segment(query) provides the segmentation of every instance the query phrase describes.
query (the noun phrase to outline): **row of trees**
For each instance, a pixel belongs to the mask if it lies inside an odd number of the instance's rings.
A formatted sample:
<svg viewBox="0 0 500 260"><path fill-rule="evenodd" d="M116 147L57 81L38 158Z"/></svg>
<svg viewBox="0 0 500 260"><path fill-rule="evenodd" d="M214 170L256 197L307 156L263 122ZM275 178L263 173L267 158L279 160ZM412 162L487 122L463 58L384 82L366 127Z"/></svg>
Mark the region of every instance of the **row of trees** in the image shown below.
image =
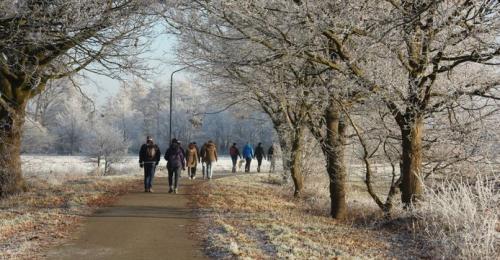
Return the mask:
<svg viewBox="0 0 500 260"><path fill-rule="evenodd" d="M209 82L208 87L222 97L239 96L257 104L269 115L277 132L284 155L284 167L290 170L295 186L295 195L299 196L303 189L303 178L299 167L302 156L304 133L310 132L321 145L330 179L331 215L335 218L343 218L346 214L346 181L345 148L348 141L356 142L360 148L360 158L365 165L367 187L375 202L386 212L391 211L393 198L400 187L402 202L407 206L421 199L423 179L434 173L443 172L459 162L471 161L476 165L484 159L491 160L487 153L477 150L497 139L497 132L487 128L497 120L499 75L496 61L499 55L500 3L488 0L436 1L407 0L319 1L262 0L240 1L171 1L172 6L164 16L173 31L181 38L180 59L189 66L196 67L200 77ZM385 202L374 192L371 183L373 162L389 163L394 167L392 182Z"/></svg>
<svg viewBox="0 0 500 260"><path fill-rule="evenodd" d="M167 148L169 125L169 86L157 82L151 87L140 81L124 83L115 96L110 96L106 103L96 107L91 99L81 93L76 81L65 80L49 81L46 91L29 102L27 108L27 122L24 126L22 149L23 153L76 154L87 155L96 160L98 168L104 161L104 174L109 172L111 164L120 160L128 153L137 154L146 135L152 135L163 150ZM219 111L216 104L210 106L210 98L202 89L187 82L174 82L175 94L173 109L173 136L184 142L196 141L200 143L212 139L218 144L221 153L226 153L231 143L257 142L272 143L272 129L262 114L249 107L242 107L229 111L225 110L219 113L205 114Z"/></svg>
<svg viewBox="0 0 500 260"><path fill-rule="evenodd" d="M87 1L0 1L0 192L1 196L21 191L23 184L19 160L21 137L28 101L43 92L51 79L63 78L83 70L119 77L115 72L144 72L142 64L136 58L143 50L157 17L161 15L168 24L168 30L181 38L179 50L181 61L196 69L209 91L223 107L246 101L249 106L260 106L271 119L284 154L284 167L291 172L297 197L303 191L303 178L300 170L303 148L303 134L310 132L321 145L330 181L332 216L341 219L346 213L346 185L345 144L354 136L361 148L361 156L366 166L367 185L370 191L371 161L383 158L401 170L393 179L388 198L384 203L372 192L373 197L384 210L389 210L396 188L400 184L403 202L409 205L422 195L422 179L430 174L450 167L455 161L490 159L487 154L476 150L477 145L496 138L496 132L489 132L487 126L496 120L484 118L497 115L498 74L495 67L500 50L498 39L500 3L492 0L432 0L340 1L259 0L243 1L151 1L139 0ZM186 120L195 125L199 123L195 109L190 108ZM447 150L443 160L435 162L430 154L440 150ZM126 128L120 128L127 139Z"/></svg>

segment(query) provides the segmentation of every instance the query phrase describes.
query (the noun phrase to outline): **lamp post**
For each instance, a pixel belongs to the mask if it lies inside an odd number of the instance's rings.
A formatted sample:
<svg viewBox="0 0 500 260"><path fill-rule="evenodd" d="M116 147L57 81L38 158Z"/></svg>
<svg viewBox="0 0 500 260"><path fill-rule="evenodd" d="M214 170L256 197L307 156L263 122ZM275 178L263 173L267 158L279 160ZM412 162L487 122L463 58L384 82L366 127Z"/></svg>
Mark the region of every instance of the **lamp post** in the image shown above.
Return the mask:
<svg viewBox="0 0 500 260"><path fill-rule="evenodd" d="M170 96L169 115L169 138L168 142L171 142L172 138L172 113L173 95L173 75L178 72L190 67L191 66L186 66L172 72L170 76Z"/></svg>

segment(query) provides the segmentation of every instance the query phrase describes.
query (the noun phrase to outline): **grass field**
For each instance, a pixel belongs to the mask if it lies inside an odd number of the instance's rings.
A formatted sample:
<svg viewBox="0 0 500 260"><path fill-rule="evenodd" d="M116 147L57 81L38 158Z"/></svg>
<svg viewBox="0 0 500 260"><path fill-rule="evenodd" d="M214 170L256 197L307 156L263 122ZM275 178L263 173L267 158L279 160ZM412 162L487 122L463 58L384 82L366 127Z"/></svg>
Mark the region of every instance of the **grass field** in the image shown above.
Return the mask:
<svg viewBox="0 0 500 260"><path fill-rule="evenodd" d="M425 233L428 226L422 224L426 219L420 219L411 213L401 210L401 205L397 205L391 217L384 217L362 188L357 182L351 183L348 201L349 207L349 219L339 223L328 216L329 209L327 195L319 180L314 183L309 182L305 195L300 199L291 199L292 189L287 185L277 185L280 178L263 173L227 177L200 184L196 189L195 203L200 210L200 221L198 235L203 237L206 244L207 252L216 259L401 259L421 259L450 258L451 255L441 254L441 250L456 249L452 243L461 239L448 241L443 245L431 240ZM482 247L482 259L493 259L500 254L498 247L486 251ZM470 248L470 252L450 252L454 259L471 259L466 255L478 249ZM485 230L483 226L477 225L478 231L462 236L472 238ZM495 242L487 244L477 241L476 245L495 245Z"/></svg>

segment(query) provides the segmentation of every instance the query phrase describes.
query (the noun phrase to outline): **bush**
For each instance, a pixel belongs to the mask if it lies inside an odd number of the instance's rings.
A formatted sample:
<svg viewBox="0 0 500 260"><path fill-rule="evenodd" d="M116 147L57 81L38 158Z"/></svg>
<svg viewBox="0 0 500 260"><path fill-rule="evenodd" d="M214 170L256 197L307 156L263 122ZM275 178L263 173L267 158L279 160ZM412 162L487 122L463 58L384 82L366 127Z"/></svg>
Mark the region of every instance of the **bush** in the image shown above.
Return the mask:
<svg viewBox="0 0 500 260"><path fill-rule="evenodd" d="M497 226L500 211L499 202L499 192L496 186L500 180L499 176L489 179L483 176L470 183L465 181L444 182L433 188L426 188L426 200L413 211L419 223L421 233L425 241L436 251L434 255L449 259L498 259L500 252L499 234Z"/></svg>

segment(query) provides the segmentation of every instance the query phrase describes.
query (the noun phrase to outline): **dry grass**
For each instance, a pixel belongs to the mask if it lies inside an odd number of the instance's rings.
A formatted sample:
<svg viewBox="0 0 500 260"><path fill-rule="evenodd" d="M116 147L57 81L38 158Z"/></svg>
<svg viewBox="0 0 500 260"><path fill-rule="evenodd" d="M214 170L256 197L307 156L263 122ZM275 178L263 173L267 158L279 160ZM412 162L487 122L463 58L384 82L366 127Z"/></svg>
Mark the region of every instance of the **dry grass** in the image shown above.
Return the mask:
<svg viewBox="0 0 500 260"><path fill-rule="evenodd" d="M202 221L200 234L204 234L208 252L217 259L244 258L261 259L328 259L375 258L379 259L396 258L423 258L428 257L417 241L413 241L410 233L401 227L406 225L388 221L371 222L366 224L361 224L361 220L372 219L381 220L381 216L373 205L364 205L368 200L350 201L352 219L339 224L328 216L328 207L323 207L322 199L316 198L310 189L301 200L291 199L289 188L273 184L275 180L266 174L251 174L217 179L201 184L197 189L199 194L195 198L197 205L201 209ZM394 227L387 223L395 223ZM363 217L357 214L363 212Z"/></svg>
<svg viewBox="0 0 500 260"><path fill-rule="evenodd" d="M57 185L49 179L33 178L28 179L29 191L19 195L6 198L0 201L0 259L38 259L45 250L62 242L75 232L81 219L98 207L104 206L113 202L117 196L125 192L132 186L132 182L139 183L131 177L80 177L59 180Z"/></svg>
<svg viewBox="0 0 500 260"><path fill-rule="evenodd" d="M430 251L446 259L500 259L500 232L499 228L500 206L500 194L498 188L500 177L488 178L480 175L478 179L471 181L440 182L434 189L426 188L426 200L419 205L411 214L418 220L420 235L426 241Z"/></svg>

